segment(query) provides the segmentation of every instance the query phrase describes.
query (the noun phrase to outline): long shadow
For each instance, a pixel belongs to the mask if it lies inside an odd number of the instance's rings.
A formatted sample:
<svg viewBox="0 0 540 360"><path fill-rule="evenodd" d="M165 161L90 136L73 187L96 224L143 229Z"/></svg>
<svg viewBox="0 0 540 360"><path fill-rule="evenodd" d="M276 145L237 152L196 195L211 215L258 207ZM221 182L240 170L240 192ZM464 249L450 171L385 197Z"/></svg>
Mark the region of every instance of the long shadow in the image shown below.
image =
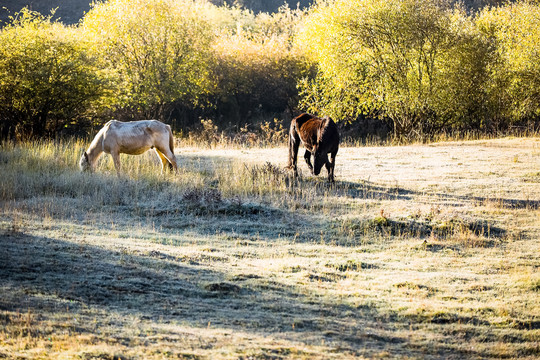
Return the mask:
<svg viewBox="0 0 540 360"><path fill-rule="evenodd" d="M6 231L0 235L0 286L4 292L0 298L0 310L14 312L39 314L41 320L52 321L65 313L67 307L81 319L76 327L71 329L75 334L97 334L103 327L108 328L119 343L129 347L131 339L125 336L135 317L142 321L165 323L177 322L200 328L209 325L234 331L279 338L317 346L323 342L336 351L351 356L374 356L385 351L394 356L430 357L437 358L471 356L469 352L460 352L440 344L431 344L429 348L410 341L406 334L413 321L382 313L374 306L354 307L305 293L295 287L253 274L242 274L235 276L212 270L207 266L189 264L174 256L156 251L136 254L102 248L82 243L29 235L18 232ZM106 314L112 312L122 317L112 322L106 318L95 319L96 314L89 313L88 307ZM9 317L1 316L0 323L9 321ZM452 319L457 323L465 319ZM155 340L145 339L150 343Z"/></svg>
<svg viewBox="0 0 540 360"><path fill-rule="evenodd" d="M506 198L494 197L464 196L445 193L429 192L420 192L396 186L386 186L368 181L357 182L341 181L337 181L334 185L325 184L320 182L315 185L322 191L330 191L339 196L345 196L353 198L380 200L411 200L417 196L428 197L432 200L443 201L454 201L457 205L464 202L475 203L492 203L502 208L519 209L528 209L535 210L540 208L540 200L504 199Z"/></svg>
<svg viewBox="0 0 540 360"><path fill-rule="evenodd" d="M417 192L396 186L387 186L368 181L357 182L343 181L337 181L333 184L329 184L321 178L316 181L311 180L319 193L330 193L337 196L374 200L412 200L413 196L418 194Z"/></svg>

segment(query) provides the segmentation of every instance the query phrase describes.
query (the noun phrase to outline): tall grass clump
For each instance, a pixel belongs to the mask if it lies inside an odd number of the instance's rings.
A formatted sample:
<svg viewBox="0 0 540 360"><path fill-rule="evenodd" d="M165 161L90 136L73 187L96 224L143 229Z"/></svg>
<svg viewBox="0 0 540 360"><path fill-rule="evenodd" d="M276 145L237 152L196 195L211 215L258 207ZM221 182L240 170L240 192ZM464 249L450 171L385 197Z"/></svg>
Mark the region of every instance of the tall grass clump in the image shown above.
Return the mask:
<svg viewBox="0 0 540 360"><path fill-rule="evenodd" d="M326 213L340 206L327 197L332 190L320 181L295 179L291 172L269 161L259 164L239 162L222 162L216 159L210 166L195 161L179 162L179 175L161 173L161 165L156 155L151 151L139 156L121 155L122 173L118 178L109 154L102 154L95 173L80 172L77 161L89 142L85 140L44 140L23 143L5 142L0 147L0 170L4 176L0 188L2 202L20 201L37 204L48 199L63 199L69 202L79 203L81 208L102 210L124 208L133 211L155 209L183 212L186 205L190 208L203 206L207 210L217 211L250 212L253 206L259 209L279 209L307 214L314 210Z"/></svg>
<svg viewBox="0 0 540 360"><path fill-rule="evenodd" d="M187 132L187 134L183 132L179 134L179 141L182 146L209 148L236 148L265 147L279 147L286 143L288 139L288 130L284 125L284 121L276 118L270 121L266 120L259 124L246 124L238 129L220 130L219 126L211 119L201 119L200 126L195 127Z"/></svg>
<svg viewBox="0 0 540 360"><path fill-rule="evenodd" d="M197 164L180 164L178 175L161 173L161 165L156 155L151 151L139 156L121 155L122 173L118 178L109 155L103 154L100 159L95 173L80 172L78 165L79 157L86 148L88 141L78 140L41 140L29 142L3 142L0 148L0 171L3 175L3 180L0 185L0 200L5 203L20 201L37 204L48 199L70 199L76 201L82 209L99 209L124 207L131 210L155 208L170 211L182 211L183 205L192 204L197 197L205 204L211 194L211 199L219 199L219 202L211 201L212 205L230 205L246 203L273 203L287 191L288 177L284 171L269 163L264 166L239 164L221 164L210 170L201 167Z"/></svg>
<svg viewBox="0 0 540 360"><path fill-rule="evenodd" d="M76 140L58 141L41 140L37 141L17 143L9 141L2 143L0 152L2 172L4 180L1 185L3 200L8 200L46 195L67 194L72 193L78 188L66 178L66 174L74 171L77 163L75 154L83 153L78 151L82 148L82 143Z"/></svg>
<svg viewBox="0 0 540 360"><path fill-rule="evenodd" d="M228 167L225 167L216 172L216 179L222 192L227 195L236 195L246 197L254 197L259 199L270 198L277 195L278 196L285 193L293 180L286 171L267 161L264 165L250 165L243 163L237 162Z"/></svg>
<svg viewBox="0 0 540 360"><path fill-rule="evenodd" d="M173 194L180 194L172 184L171 179L161 174L161 167L151 154L137 157L122 156L124 174L121 178L117 177L108 155L103 155L97 173L81 173L78 167L78 161L88 142L77 140L42 140L38 141L17 143L4 141L0 149L0 170L3 175L0 191L2 201L29 200L43 198L68 198L80 200L83 207L90 207L106 205L115 205L150 204L160 198L162 193Z"/></svg>

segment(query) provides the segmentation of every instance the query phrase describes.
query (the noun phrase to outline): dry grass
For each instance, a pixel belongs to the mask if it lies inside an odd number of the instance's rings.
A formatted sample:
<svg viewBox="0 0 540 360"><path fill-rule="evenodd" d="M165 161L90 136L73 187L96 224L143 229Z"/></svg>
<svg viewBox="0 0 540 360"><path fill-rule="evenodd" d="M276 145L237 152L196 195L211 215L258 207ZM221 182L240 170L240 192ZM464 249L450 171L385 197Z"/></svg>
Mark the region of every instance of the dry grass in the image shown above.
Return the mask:
<svg viewBox="0 0 540 360"><path fill-rule="evenodd" d="M145 359L179 358L208 359L479 358L537 358L540 354L539 256L540 218L540 138L517 138L390 147L344 147L338 153L335 186L307 175L307 166L300 164L305 176L297 182L284 171L287 151L283 148L225 149L177 148L180 175L161 175L153 154L122 158L128 174L117 180L110 159L104 157L96 174L79 174L76 163L86 144L79 141L0 145L0 358Z"/></svg>

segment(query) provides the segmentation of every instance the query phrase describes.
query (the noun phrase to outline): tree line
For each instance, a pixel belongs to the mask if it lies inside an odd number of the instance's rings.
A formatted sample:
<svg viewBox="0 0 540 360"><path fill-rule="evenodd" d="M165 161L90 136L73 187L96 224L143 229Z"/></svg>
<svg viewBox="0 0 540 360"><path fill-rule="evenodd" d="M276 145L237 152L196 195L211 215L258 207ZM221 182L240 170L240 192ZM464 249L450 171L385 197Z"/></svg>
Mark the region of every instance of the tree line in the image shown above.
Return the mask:
<svg viewBox="0 0 540 360"><path fill-rule="evenodd" d="M201 119L211 119L222 128L235 128L273 117L289 117L301 111L332 116L337 122L357 124L372 120L386 125L393 137L407 139L451 131L503 131L513 126L538 126L540 115L540 6L538 1L520 1L473 12L454 2L442 0L319 0L307 10L282 7L275 13L255 13L239 6L225 4L218 6L203 0L113 0L106 2L97 2L77 25L66 26L47 16L25 9L14 15L0 31L0 129L2 138L24 138L83 133L89 128L109 120L160 119L181 133L201 124Z"/></svg>

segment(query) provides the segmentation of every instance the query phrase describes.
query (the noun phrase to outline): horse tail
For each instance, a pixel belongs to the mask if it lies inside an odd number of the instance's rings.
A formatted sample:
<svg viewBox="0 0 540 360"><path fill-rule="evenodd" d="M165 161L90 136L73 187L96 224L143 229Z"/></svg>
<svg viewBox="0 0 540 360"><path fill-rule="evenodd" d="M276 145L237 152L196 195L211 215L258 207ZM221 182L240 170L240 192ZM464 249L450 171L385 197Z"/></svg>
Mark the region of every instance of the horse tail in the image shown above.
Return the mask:
<svg viewBox="0 0 540 360"><path fill-rule="evenodd" d="M174 138L170 125L166 125L169 135L169 148L171 152L172 156L172 159L167 159L168 162L168 166L170 171L176 171L177 173L177 166L176 161L174 155ZM176 162L173 165L172 161Z"/></svg>
<svg viewBox="0 0 540 360"><path fill-rule="evenodd" d="M297 122L296 124L296 119L297 118L293 119L290 126L289 137L289 151L288 168L294 169L296 168L297 156L299 145L299 141L300 141L298 133L296 128Z"/></svg>
<svg viewBox="0 0 540 360"><path fill-rule="evenodd" d="M174 137L172 133L171 127L168 124L167 126L169 134L169 147L172 153L174 154Z"/></svg>

